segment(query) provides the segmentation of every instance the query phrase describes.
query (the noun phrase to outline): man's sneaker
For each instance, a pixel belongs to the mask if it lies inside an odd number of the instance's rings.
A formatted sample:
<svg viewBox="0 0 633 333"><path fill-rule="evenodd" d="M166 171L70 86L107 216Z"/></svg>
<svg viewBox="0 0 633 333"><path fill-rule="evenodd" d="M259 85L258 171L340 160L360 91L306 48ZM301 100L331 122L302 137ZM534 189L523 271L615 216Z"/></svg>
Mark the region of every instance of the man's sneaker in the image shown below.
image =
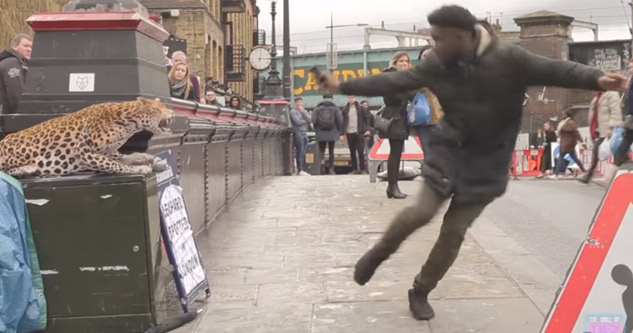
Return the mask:
<svg viewBox="0 0 633 333"><path fill-rule="evenodd" d="M435 315L434 311L428 301L428 296L429 292L424 291L413 288L408 290L409 306L410 310L414 318L418 320L428 320L432 319Z"/></svg>
<svg viewBox="0 0 633 333"><path fill-rule="evenodd" d="M302 171L299 172L299 176L310 176L312 175L308 173L302 170Z"/></svg>

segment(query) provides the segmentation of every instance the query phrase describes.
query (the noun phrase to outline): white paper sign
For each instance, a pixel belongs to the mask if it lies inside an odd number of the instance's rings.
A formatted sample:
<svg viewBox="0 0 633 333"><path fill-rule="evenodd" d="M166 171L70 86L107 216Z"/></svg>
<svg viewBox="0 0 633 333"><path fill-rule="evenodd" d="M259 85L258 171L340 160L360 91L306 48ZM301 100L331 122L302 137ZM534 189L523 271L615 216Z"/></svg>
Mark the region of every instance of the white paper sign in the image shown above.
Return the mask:
<svg viewBox="0 0 633 333"><path fill-rule="evenodd" d="M175 185L169 185L163 192L160 202L160 207L165 223L178 272L187 295L198 285L207 279L199 257L193 234L182 194L182 188Z"/></svg>
<svg viewBox="0 0 633 333"><path fill-rule="evenodd" d="M71 73L69 76L69 92L94 92L95 80L95 73Z"/></svg>

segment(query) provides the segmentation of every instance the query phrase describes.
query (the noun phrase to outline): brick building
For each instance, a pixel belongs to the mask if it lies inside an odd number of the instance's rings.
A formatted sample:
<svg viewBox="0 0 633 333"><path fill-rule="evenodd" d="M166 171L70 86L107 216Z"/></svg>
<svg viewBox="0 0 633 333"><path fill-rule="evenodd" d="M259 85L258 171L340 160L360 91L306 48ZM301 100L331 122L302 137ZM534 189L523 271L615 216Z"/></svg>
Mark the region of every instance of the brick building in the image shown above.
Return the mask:
<svg viewBox="0 0 633 333"><path fill-rule="evenodd" d="M164 27L172 36L187 40L187 53L190 70L201 78L203 91L212 88L223 93L228 87L230 92L239 95L248 103L253 101L256 88L254 84L258 74L253 71L246 60L253 46L265 43L257 29L259 9L256 5L256 0L139 0L153 16L157 16Z"/></svg>

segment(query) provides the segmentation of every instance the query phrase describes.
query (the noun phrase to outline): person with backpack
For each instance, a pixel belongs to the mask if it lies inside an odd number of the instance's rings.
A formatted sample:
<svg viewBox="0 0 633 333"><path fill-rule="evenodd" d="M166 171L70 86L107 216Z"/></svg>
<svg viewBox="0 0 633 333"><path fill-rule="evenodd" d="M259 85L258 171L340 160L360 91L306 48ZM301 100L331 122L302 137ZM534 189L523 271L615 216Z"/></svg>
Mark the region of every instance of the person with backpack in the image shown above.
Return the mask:
<svg viewBox="0 0 633 333"><path fill-rule="evenodd" d="M340 110L333 101L331 93L323 96L323 100L316 106L312 113L312 120L313 126L316 132L316 139L318 143L321 159L324 160L326 145L329 153L329 159L326 165L329 174L334 175L334 147L335 143L343 129L343 118ZM321 174L325 174L325 170L323 168Z"/></svg>

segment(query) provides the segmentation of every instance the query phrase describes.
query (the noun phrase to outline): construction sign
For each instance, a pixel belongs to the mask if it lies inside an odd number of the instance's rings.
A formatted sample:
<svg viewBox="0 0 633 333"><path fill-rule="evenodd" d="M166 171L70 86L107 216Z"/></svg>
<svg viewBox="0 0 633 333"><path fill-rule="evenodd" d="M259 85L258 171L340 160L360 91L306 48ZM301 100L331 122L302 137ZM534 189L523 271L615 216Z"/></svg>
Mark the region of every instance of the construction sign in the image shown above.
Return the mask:
<svg viewBox="0 0 633 333"><path fill-rule="evenodd" d="M402 154L401 155L401 160L422 160L424 156L421 143L418 136L410 136L405 142ZM390 151L390 147L389 143L387 139L380 138L374 145L371 150L369 154L369 160L387 160L389 156Z"/></svg>
<svg viewBox="0 0 633 333"><path fill-rule="evenodd" d="M579 333L629 333L633 332L633 239L633 166L624 165L616 174L599 208L590 228L588 238L584 241L568 275L543 325L541 333L560 333L564 332Z"/></svg>

